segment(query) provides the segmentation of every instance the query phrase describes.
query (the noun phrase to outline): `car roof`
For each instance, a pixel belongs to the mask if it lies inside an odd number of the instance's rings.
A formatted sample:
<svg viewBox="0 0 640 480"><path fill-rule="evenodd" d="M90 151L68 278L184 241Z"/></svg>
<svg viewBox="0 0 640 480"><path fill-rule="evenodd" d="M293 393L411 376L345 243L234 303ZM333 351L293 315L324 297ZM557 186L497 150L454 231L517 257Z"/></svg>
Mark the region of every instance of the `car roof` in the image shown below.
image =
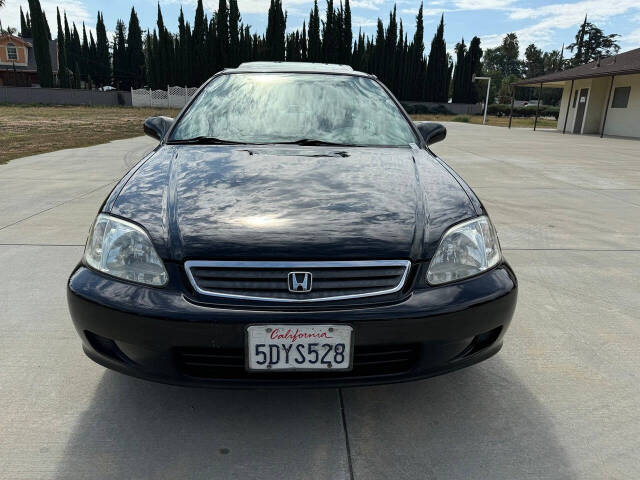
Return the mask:
<svg viewBox="0 0 640 480"><path fill-rule="evenodd" d="M352 66L344 65L323 63L301 62L260 61L254 62L245 62L241 64L235 69L227 69L224 71L229 73L242 72L285 72L308 73L317 73L348 74L362 76L370 76L369 74L353 70Z"/></svg>

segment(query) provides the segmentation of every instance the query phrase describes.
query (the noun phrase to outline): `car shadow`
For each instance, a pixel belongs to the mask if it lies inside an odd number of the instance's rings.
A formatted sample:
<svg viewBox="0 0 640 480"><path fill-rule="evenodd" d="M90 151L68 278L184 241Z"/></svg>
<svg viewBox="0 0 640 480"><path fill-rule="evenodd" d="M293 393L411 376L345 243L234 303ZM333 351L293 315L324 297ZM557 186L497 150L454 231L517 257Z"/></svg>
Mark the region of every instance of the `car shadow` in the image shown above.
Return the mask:
<svg viewBox="0 0 640 480"><path fill-rule="evenodd" d="M99 382L87 409L79 415L56 469L56 479L114 479L151 478L155 479L300 478L347 478L348 472L343 426L341 421L338 392L334 389L318 390L227 390L177 387L149 382L106 371Z"/></svg>
<svg viewBox="0 0 640 480"><path fill-rule="evenodd" d="M79 417L57 468L56 478L226 478L307 478L330 479L349 478L349 468L339 395L336 389L306 390L219 390L193 389L150 383L107 371L100 381L89 407ZM495 358L481 365L444 376L412 383L374 387L342 389L354 478L458 478L463 479L572 478L570 464L557 438L548 412L501 359Z"/></svg>
<svg viewBox="0 0 640 480"><path fill-rule="evenodd" d="M576 478L567 454L555 432L551 413L520 379L515 371L499 355L483 363L446 375L418 382L343 391L355 478L383 478L404 479L427 478L450 479L571 479Z"/></svg>

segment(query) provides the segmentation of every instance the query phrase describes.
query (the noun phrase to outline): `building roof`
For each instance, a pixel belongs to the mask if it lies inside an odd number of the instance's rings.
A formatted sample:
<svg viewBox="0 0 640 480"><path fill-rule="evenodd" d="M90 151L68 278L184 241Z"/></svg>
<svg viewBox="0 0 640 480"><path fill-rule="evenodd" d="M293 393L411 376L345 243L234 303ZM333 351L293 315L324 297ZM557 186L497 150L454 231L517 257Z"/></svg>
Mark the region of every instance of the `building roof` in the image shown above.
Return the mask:
<svg viewBox="0 0 640 480"><path fill-rule="evenodd" d="M512 84L519 86L534 86L542 84L564 83L569 80L573 80L616 75L622 75L640 73L640 48L608 57L569 69L515 82Z"/></svg>
<svg viewBox="0 0 640 480"><path fill-rule="evenodd" d="M27 65L15 65L15 71L25 71L34 72L38 70L33 47L33 38L22 38L13 36L9 36L12 41L21 41L27 48ZM57 40L49 40L49 48L53 73L58 73L58 68L57 45ZM14 65L0 65L0 70L14 70Z"/></svg>
<svg viewBox="0 0 640 480"><path fill-rule="evenodd" d="M361 75L369 75L365 73L354 71L351 66L334 64L321 63L303 62L257 61L255 62L245 62L241 64L235 69L231 69L227 71L265 72L301 72L324 73L337 73Z"/></svg>

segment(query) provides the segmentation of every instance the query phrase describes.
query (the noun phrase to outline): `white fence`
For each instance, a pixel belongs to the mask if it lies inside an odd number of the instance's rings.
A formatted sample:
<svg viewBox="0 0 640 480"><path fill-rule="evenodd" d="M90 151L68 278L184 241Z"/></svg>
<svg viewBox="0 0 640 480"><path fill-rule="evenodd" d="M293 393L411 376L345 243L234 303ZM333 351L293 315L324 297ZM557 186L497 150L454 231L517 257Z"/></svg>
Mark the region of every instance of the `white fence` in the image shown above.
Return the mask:
<svg viewBox="0 0 640 480"><path fill-rule="evenodd" d="M187 103L197 90L195 87L188 87L170 86L165 90L137 89L131 89L131 98L132 106L137 107L148 107L181 108Z"/></svg>

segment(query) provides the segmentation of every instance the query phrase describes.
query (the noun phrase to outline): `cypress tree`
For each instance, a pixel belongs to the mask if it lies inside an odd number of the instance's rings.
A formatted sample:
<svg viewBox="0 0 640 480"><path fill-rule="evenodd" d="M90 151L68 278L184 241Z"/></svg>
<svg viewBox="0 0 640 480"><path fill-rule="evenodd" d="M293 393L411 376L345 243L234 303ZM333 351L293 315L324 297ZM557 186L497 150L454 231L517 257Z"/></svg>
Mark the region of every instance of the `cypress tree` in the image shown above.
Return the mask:
<svg viewBox="0 0 640 480"><path fill-rule="evenodd" d="M188 73L190 69L189 54L189 49L187 31L182 7L181 6L178 21L178 33L176 49L176 62L179 67L176 81L181 85L189 84Z"/></svg>
<svg viewBox="0 0 640 480"><path fill-rule="evenodd" d="M157 10L157 30L158 46L156 54L158 63L156 67L158 68L156 80L161 88L166 88L172 81L171 69L172 63L171 61L173 44L169 33L164 24L163 18L159 2L158 1Z"/></svg>
<svg viewBox="0 0 640 480"><path fill-rule="evenodd" d="M312 62L319 62L322 58L322 48L320 34L320 26L319 11L317 3L317 0L314 0L314 6L310 13L308 32L308 60Z"/></svg>
<svg viewBox="0 0 640 480"><path fill-rule="evenodd" d="M398 42L395 51L395 56L396 68L394 74L394 78L395 90L392 91L398 98L406 98L405 93L406 89L404 73L405 65L405 46L404 39L405 37L402 19L401 18L399 23Z"/></svg>
<svg viewBox="0 0 640 480"><path fill-rule="evenodd" d="M398 36L396 16L396 5L389 15L389 22L385 37L385 60L382 79L392 91L396 91L397 87L395 80L395 74L397 70L397 60L396 51Z"/></svg>
<svg viewBox="0 0 640 480"><path fill-rule="evenodd" d="M73 84L73 88L76 89L80 89L81 87L81 76L79 64L78 62L75 62L74 71Z"/></svg>
<svg viewBox="0 0 640 480"><path fill-rule="evenodd" d="M187 69L185 73L185 85L193 85L193 57L193 44L192 31L190 23L187 20L186 25L186 40L187 38L186 49Z"/></svg>
<svg viewBox="0 0 640 480"><path fill-rule="evenodd" d="M39 81L42 87L53 87L53 77L49 45L50 33L46 17L42 11L39 0L29 0L30 16L32 24L33 43Z"/></svg>
<svg viewBox="0 0 640 480"><path fill-rule="evenodd" d="M83 61L81 56L82 50L79 34L75 23L73 23L73 27L71 31L72 38L71 47L71 56L68 52L68 63L69 67L74 66L73 88L80 88L81 77L79 74L76 78L76 70L80 71L80 63Z"/></svg>
<svg viewBox="0 0 640 480"><path fill-rule="evenodd" d="M286 15L282 9L282 4L281 0L271 0L268 15L268 21L265 40L267 51L267 60L285 61L285 43Z"/></svg>
<svg viewBox="0 0 640 480"><path fill-rule="evenodd" d="M21 33L23 38L32 38L33 36L31 23L31 19L28 10L26 14L25 26L23 28L21 25Z"/></svg>
<svg viewBox="0 0 640 480"><path fill-rule="evenodd" d="M242 27L240 30L240 63L252 60L252 39L249 26L242 25Z"/></svg>
<svg viewBox="0 0 640 480"><path fill-rule="evenodd" d="M89 74L89 46L86 31L86 27L83 21L83 36L81 48L81 55L80 70L82 76L88 84Z"/></svg>
<svg viewBox="0 0 640 480"><path fill-rule="evenodd" d="M206 80L207 43L207 39L209 35L208 30L208 26L204 18L204 12L202 0L198 0L195 16L192 37L192 46L194 58L193 69L193 79L198 86Z"/></svg>
<svg viewBox="0 0 640 480"><path fill-rule="evenodd" d="M67 65L66 43L67 43L63 32L60 15L59 8L57 8L57 42L58 64L58 83L60 88L69 88L71 87Z"/></svg>
<svg viewBox="0 0 640 480"><path fill-rule="evenodd" d="M301 60L303 61L307 61L308 59L307 40L306 23L307 22L303 21L303 26L301 38Z"/></svg>
<svg viewBox="0 0 640 480"><path fill-rule="evenodd" d="M463 37L461 41L455 45L456 57L456 63L453 75L453 84L452 103L464 103L466 100L466 66L465 57L467 52Z"/></svg>
<svg viewBox="0 0 640 480"><path fill-rule="evenodd" d="M342 44L342 42L344 35L343 29L344 27L344 10L342 4L342 0L340 0L339 8L335 12L334 19L333 30L335 41L336 48L334 54L334 63L343 63L342 59L343 59L346 54L346 46Z"/></svg>
<svg viewBox="0 0 640 480"><path fill-rule="evenodd" d="M342 59L342 63L348 65L351 63L353 37L352 28L351 11L350 4L349 0L345 0L344 12L343 19L343 35L342 42L344 54Z"/></svg>
<svg viewBox="0 0 640 480"><path fill-rule="evenodd" d="M67 61L68 65L73 65L69 60L72 48L72 36L67 19L66 12L64 12L64 50L67 55Z"/></svg>
<svg viewBox="0 0 640 480"><path fill-rule="evenodd" d="M25 37L29 39L30 35L28 35L29 28L28 28L26 20L23 13L22 7L20 5L20 33L21 37L25 38Z"/></svg>
<svg viewBox="0 0 640 480"><path fill-rule="evenodd" d="M51 41L52 39L51 32L47 19L45 12L41 11L41 18L43 23L45 35L47 39L47 40Z"/></svg>
<svg viewBox="0 0 640 480"><path fill-rule="evenodd" d="M219 61L217 56L219 51L217 33L216 15L214 15L209 22L205 15L205 22L208 23L208 27L206 39L206 56L200 67L202 69L203 81L205 81L211 76L218 71Z"/></svg>
<svg viewBox="0 0 640 480"><path fill-rule="evenodd" d="M129 74L127 66L127 57L125 31L125 25L123 20L118 19L116 25L116 30L115 32L112 58L113 66L113 76L115 87L119 90L127 87L126 81Z"/></svg>
<svg viewBox="0 0 640 480"><path fill-rule="evenodd" d="M229 9L228 11L226 0L219 0L218 10L215 17L216 27L217 47L218 45L217 54L217 66L214 73L225 68L229 65Z"/></svg>
<svg viewBox="0 0 640 480"><path fill-rule="evenodd" d="M424 99L426 67L424 57L424 34L423 11L423 5L421 2L416 19L416 28L413 39L413 42L410 48L412 77L415 81L410 84L409 100L420 100Z"/></svg>
<svg viewBox="0 0 640 480"><path fill-rule="evenodd" d="M432 41L426 72L426 83L425 100L429 101L446 103L448 100L449 83L448 78L448 68L446 48L446 44L444 38L444 23L442 15L440 23Z"/></svg>
<svg viewBox="0 0 640 480"><path fill-rule="evenodd" d="M150 86L154 83L153 72L153 62L152 58L153 54L152 48L153 50L152 39L149 30L147 30L145 36L144 43L145 65L145 80L146 84Z"/></svg>
<svg viewBox="0 0 640 480"><path fill-rule="evenodd" d="M380 78L384 78L385 72L384 68L385 66L385 38L384 27L381 19L378 19L375 43L372 61L372 68L375 74Z"/></svg>
<svg viewBox="0 0 640 480"><path fill-rule="evenodd" d="M238 6L237 0L229 0L229 61L228 66L233 67L237 67L240 62L240 31L242 28L240 24L241 20L240 12Z"/></svg>
<svg viewBox="0 0 640 480"><path fill-rule="evenodd" d="M126 60L126 65L129 75L129 80L125 88L141 88L144 84L145 57L143 49L142 33L136 11L132 6L128 28Z"/></svg>
<svg viewBox="0 0 640 480"><path fill-rule="evenodd" d="M88 77L89 89L93 88L97 74L97 49L95 41L92 33L90 30L89 35L89 44L88 67Z"/></svg>
<svg viewBox="0 0 640 480"><path fill-rule="evenodd" d="M98 12L97 16L96 31L96 47L95 70L95 81L101 87L109 84L111 77L109 48L108 41L102 13Z"/></svg>
<svg viewBox="0 0 640 480"><path fill-rule="evenodd" d="M322 44L323 60L328 63L334 63L337 61L338 53L338 43L335 14L333 4L333 0L327 0L326 15L326 19L323 26Z"/></svg>
<svg viewBox="0 0 640 480"><path fill-rule="evenodd" d="M479 100L478 92L475 85L472 80L472 75L481 75L481 62L480 62L483 52L480 46L480 37L474 36L471 41L465 58L467 79L466 77L465 102L468 103L477 103Z"/></svg>

